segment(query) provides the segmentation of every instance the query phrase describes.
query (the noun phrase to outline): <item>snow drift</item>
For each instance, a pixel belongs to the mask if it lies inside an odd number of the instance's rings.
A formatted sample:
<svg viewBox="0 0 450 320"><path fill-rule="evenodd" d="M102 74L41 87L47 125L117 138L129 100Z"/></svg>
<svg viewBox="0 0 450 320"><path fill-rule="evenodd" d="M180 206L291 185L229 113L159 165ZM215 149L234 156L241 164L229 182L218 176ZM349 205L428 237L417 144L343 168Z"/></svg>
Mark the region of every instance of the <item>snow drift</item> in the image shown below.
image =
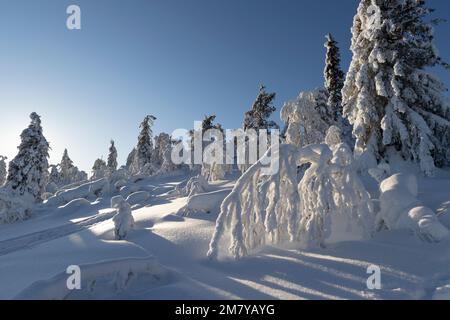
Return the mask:
<svg viewBox="0 0 450 320"><path fill-rule="evenodd" d="M71 295L75 294L81 298L91 296L96 297L96 293L101 293L106 291L110 294L125 291L133 285L133 282L139 282L139 278L145 276L151 276L154 280L155 285L162 283L167 279L168 272L159 265L154 257L149 257L145 258L131 258L101 262L80 266L81 276L81 290L69 290L67 284L68 278L70 274L62 272L47 280L38 281L34 283L17 295L14 299L23 300L57 300L70 299Z"/></svg>
<svg viewBox="0 0 450 320"><path fill-rule="evenodd" d="M450 235L450 231L443 225L439 222L435 213L430 208L424 207L420 200L418 200L418 184L417 179L414 175L408 174L396 174L383 181L380 186L381 195L380 198L380 211L377 218L378 229L386 228L390 230L403 229L408 229L414 231L421 239L432 242L441 240Z"/></svg>

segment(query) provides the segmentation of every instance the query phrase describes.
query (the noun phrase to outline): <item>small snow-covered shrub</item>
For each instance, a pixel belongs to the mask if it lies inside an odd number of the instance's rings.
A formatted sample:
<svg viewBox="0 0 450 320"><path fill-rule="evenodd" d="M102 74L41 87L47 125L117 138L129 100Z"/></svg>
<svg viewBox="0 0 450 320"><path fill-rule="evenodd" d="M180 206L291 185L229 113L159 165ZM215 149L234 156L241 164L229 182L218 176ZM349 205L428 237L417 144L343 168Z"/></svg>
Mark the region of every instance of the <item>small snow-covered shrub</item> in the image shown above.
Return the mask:
<svg viewBox="0 0 450 320"><path fill-rule="evenodd" d="M425 241L434 242L440 241L450 235L450 231L443 225L439 221L436 214L430 208L424 207L418 199L418 184L417 179L414 175L408 174L396 174L383 181L380 187L381 194L380 199L380 211L377 218L377 222L378 228L386 228L390 230L405 229L411 230Z"/></svg>
<svg viewBox="0 0 450 320"><path fill-rule="evenodd" d="M34 199L31 195L26 194L22 196L13 195L7 188L2 188L0 191L0 224L11 223L25 220L31 216Z"/></svg>
<svg viewBox="0 0 450 320"><path fill-rule="evenodd" d="M114 226L115 226L114 230L115 240L124 240L127 236L130 230L134 229L134 219L132 215L131 205L125 201L120 201L116 206L117 214L113 218Z"/></svg>
<svg viewBox="0 0 450 320"><path fill-rule="evenodd" d="M150 196L149 192L145 191L140 191L133 193L127 197L126 201L131 205L139 204L144 202L148 200L150 197Z"/></svg>
<svg viewBox="0 0 450 320"><path fill-rule="evenodd" d="M207 181L202 175L198 175L189 179L185 186L181 188L178 188L177 191L178 192L180 196L192 196L192 195L204 193L209 191L210 187L209 183Z"/></svg>

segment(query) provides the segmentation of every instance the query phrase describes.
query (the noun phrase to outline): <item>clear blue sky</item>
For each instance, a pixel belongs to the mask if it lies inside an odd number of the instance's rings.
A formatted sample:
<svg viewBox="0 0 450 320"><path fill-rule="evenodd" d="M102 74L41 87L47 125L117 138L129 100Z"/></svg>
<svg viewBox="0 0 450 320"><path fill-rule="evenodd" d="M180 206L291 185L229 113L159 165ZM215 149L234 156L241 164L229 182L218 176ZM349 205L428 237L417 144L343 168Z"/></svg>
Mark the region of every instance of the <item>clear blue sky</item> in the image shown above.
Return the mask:
<svg viewBox="0 0 450 320"><path fill-rule="evenodd" d="M158 117L154 132L170 132L177 128L192 128L194 120L201 120L203 115L215 113L219 122L226 128L240 128L244 112L250 108L261 82L277 93L276 105L279 110L285 101L295 98L299 92L321 86L325 50L323 46L325 33L332 32L340 43L343 57L343 69L347 69L351 56L349 50L351 36L350 29L357 6L357 0L92 0L0 0L0 153L12 158L15 154L20 132L29 123L28 114L34 110L42 116L45 134L52 146L51 163L58 162L65 146L77 166L88 171L97 157L106 158L110 138L116 139L121 164L136 142L139 123L147 113ZM66 7L71 4L80 5L82 12L82 31L69 31L66 27ZM450 62L450 22L437 28L437 44L443 57ZM450 0L429 0L429 4L437 10L436 15L450 20ZM436 73L450 86L450 72L436 69ZM275 119L279 121L278 110Z"/></svg>

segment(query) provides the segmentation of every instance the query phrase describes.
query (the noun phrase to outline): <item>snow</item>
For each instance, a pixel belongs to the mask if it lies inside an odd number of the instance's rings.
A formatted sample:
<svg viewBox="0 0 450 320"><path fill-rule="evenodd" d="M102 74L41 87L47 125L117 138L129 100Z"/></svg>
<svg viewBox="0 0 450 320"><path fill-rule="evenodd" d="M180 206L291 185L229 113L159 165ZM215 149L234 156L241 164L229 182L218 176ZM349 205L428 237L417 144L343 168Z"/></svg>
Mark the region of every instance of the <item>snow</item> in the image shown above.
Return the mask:
<svg viewBox="0 0 450 320"><path fill-rule="evenodd" d="M449 236L450 232L439 220L435 212L430 208L423 206L422 202L418 199L419 191L418 180L413 174L396 174L385 180L381 184L380 188L381 192L380 199L380 212L378 216L378 221L390 230L401 229L408 229L413 231L421 238L427 241L441 241Z"/></svg>
<svg viewBox="0 0 450 320"><path fill-rule="evenodd" d="M140 191L130 194L126 199L126 201L131 205L133 205L145 202L146 201L150 198L150 193L146 191Z"/></svg>
<svg viewBox="0 0 450 320"><path fill-rule="evenodd" d="M60 214L60 207L21 223L0 226L0 298L53 299L297 299L417 299L445 298L445 286L450 278L450 246L447 240L437 243L424 242L412 234L401 230L379 232L372 240L339 242L323 248L302 250L295 246L279 247L265 246L250 256L238 261L223 259L210 262L205 256L214 230L218 209L207 215L176 216L177 212L187 204L189 198L176 198L171 192L183 177L156 180L149 178L140 182L144 185L153 185L162 191L150 201L150 205L132 210L136 228L122 241L115 241L113 218L117 211L109 209L111 199L107 198L78 212L76 207L69 220ZM418 197L430 208L443 207L449 200L446 192L436 193L433 189L423 190L419 190ZM71 265L80 265L82 277L82 290L69 292L65 286L68 275L65 270ZM382 290L371 291L366 288L367 268L371 265L379 265L382 271ZM226 197L235 181L210 185L212 192ZM450 183L450 179L422 179L421 183L440 186ZM126 281L131 270L133 274L131 281Z"/></svg>
<svg viewBox="0 0 450 320"><path fill-rule="evenodd" d="M155 286L164 282L169 273L160 266L152 256L145 258L138 258L120 259L79 266L82 273L82 277L81 290L75 292L68 289L66 285L68 274L65 272L60 273L47 280L41 280L32 284L15 297L15 299L24 300L55 300L83 298L91 296L104 299L115 297L122 292L131 288L136 287L137 283L144 281L149 282L148 276L153 280Z"/></svg>
<svg viewBox="0 0 450 320"><path fill-rule="evenodd" d="M83 198L79 198L81 199L75 199L66 204L67 205L60 206L58 212L62 214L68 213L72 213L72 212L85 209L90 206L91 206L91 202Z"/></svg>
<svg viewBox="0 0 450 320"><path fill-rule="evenodd" d="M220 205L226 197L231 191L231 189L221 190L212 192L193 195L188 197L187 204L182 208L178 212L178 214L185 216L197 213L210 213L214 210L219 211Z"/></svg>
<svg viewBox="0 0 450 320"><path fill-rule="evenodd" d="M450 284L448 284L448 285L440 287L438 287L433 295L432 299L435 300L450 300Z"/></svg>

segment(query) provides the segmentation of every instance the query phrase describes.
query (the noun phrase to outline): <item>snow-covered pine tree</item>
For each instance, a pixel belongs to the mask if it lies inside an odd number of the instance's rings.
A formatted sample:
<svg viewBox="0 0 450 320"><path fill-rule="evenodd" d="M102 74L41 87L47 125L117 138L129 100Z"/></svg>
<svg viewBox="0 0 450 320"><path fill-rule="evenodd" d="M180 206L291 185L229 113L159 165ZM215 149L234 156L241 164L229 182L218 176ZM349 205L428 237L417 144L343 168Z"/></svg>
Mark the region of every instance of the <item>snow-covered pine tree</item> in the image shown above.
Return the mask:
<svg viewBox="0 0 450 320"><path fill-rule="evenodd" d="M111 145L110 145L108 158L107 165L109 172L112 173L116 171L117 169L118 164L117 159L118 154L116 149L114 140L111 140Z"/></svg>
<svg viewBox="0 0 450 320"><path fill-rule="evenodd" d="M4 185L6 181L7 170L6 163L7 157L1 156L0 157L0 187Z"/></svg>
<svg viewBox="0 0 450 320"><path fill-rule="evenodd" d="M67 149L65 149L60 163L59 165L62 182L64 184L70 184L72 181L73 170L74 168L73 162L69 157Z"/></svg>
<svg viewBox="0 0 450 320"><path fill-rule="evenodd" d="M159 173L164 173L169 172L175 170L175 166L171 160L172 144L172 140L169 134L163 132L158 135L155 139L155 163L159 168Z"/></svg>
<svg viewBox="0 0 450 320"><path fill-rule="evenodd" d="M133 163L136 153L136 148L133 148L131 152L128 154L126 162L126 167L129 172L132 168Z"/></svg>
<svg viewBox="0 0 450 320"><path fill-rule="evenodd" d="M211 116L206 116L202 122L202 136L206 138L205 134L210 130L219 130L222 134L222 140L215 140L219 137L214 137L214 142L203 141L203 162L201 171L203 176L210 181L215 181L220 180L224 177L225 173L225 150L222 152L223 156L219 163L213 161L208 157L216 157L215 146L217 146L212 144L218 143L225 149L225 145L223 139L224 131L221 124L215 123L216 115L209 115Z"/></svg>
<svg viewBox="0 0 450 320"><path fill-rule="evenodd" d="M150 169L149 166L152 166L153 156L153 136L152 127L156 119L157 118L151 115L147 115L142 122L140 126L141 131L138 139L138 143L136 148L136 152L133 163L132 168L132 173L142 173L143 170L147 171ZM151 174L151 172L147 172L145 173Z"/></svg>
<svg viewBox="0 0 450 320"><path fill-rule="evenodd" d="M253 129L257 130L264 129L279 129L279 127L274 121L270 120L271 116L276 109L273 105L273 102L276 96L276 93L267 93L265 85L261 85L258 96L252 106L251 110L245 113L245 116L243 126L244 130Z"/></svg>
<svg viewBox="0 0 450 320"><path fill-rule="evenodd" d="M339 122L338 121L342 114L342 96L341 91L344 85L344 72L341 70L340 65L341 59L338 44L331 34L327 34L326 39L325 48L327 49L324 73L325 83L325 87L328 93L328 105L330 108L330 112L333 116L335 122Z"/></svg>
<svg viewBox="0 0 450 320"><path fill-rule="evenodd" d="M9 167L7 180L7 184L17 195L21 196L27 194L31 195L37 203L43 200L41 197L44 192L48 177L48 172L49 144L43 134L40 116L34 112L30 114L31 122L29 126L21 134L21 142L17 156L9 163Z"/></svg>
<svg viewBox="0 0 450 320"><path fill-rule="evenodd" d="M312 144L323 143L325 138L326 133L331 124L325 120L331 120L331 118L326 117L326 100L324 100L326 93L322 90L317 90L312 92L302 92L296 100L286 103L281 110L281 118L285 123L287 127L286 128L285 139L287 143L302 147Z"/></svg>
<svg viewBox="0 0 450 320"><path fill-rule="evenodd" d="M276 93L268 93L265 86L261 84L258 95L252 106L251 110L247 111L244 116L243 129L244 131L255 130L258 135L260 130L267 130L268 134L273 129L280 129L277 123L270 119L270 118L276 109L273 103L276 97ZM250 153L249 141L248 138L245 142L245 164L239 164L238 166L241 172L245 172L250 166ZM261 152L258 149L258 157L262 156ZM259 135L257 139L259 143Z"/></svg>
<svg viewBox="0 0 450 320"><path fill-rule="evenodd" d="M95 180L103 178L107 175L108 169L107 165L105 161L99 158L100 159L95 160L94 164L92 168L92 180Z"/></svg>
<svg viewBox="0 0 450 320"><path fill-rule="evenodd" d="M163 132L158 135L155 138L154 160L155 166L156 164L159 168L162 164L163 162L164 153L166 149L170 143L170 137L171 136L166 133Z"/></svg>
<svg viewBox="0 0 450 320"><path fill-rule="evenodd" d="M326 56L324 73L325 83L325 87L328 97L327 103L329 110L329 114L327 115L332 117L331 121L326 121L329 123L335 125L341 129L342 131L344 141L349 144L352 148L354 144L354 140L352 136L352 127L347 119L343 117L342 98L342 89L344 85L345 75L340 66L341 59L340 52L337 42L330 33L326 38L325 48L327 49Z"/></svg>
<svg viewBox="0 0 450 320"><path fill-rule="evenodd" d="M425 20L433 10L426 7L424 0L362 0L355 17L352 32L352 47L353 57L343 90L344 114L354 126L353 133L356 138L355 155L362 158L360 162L365 168L375 167L378 161L384 159L389 161L389 154L394 151L399 153L404 159L412 160L420 164L421 170L427 175L432 175L436 166L448 165L450 161L450 106L442 94L446 89L441 81L427 72L428 68L440 65L448 67L441 59L433 43L433 20L429 22Z"/></svg>

